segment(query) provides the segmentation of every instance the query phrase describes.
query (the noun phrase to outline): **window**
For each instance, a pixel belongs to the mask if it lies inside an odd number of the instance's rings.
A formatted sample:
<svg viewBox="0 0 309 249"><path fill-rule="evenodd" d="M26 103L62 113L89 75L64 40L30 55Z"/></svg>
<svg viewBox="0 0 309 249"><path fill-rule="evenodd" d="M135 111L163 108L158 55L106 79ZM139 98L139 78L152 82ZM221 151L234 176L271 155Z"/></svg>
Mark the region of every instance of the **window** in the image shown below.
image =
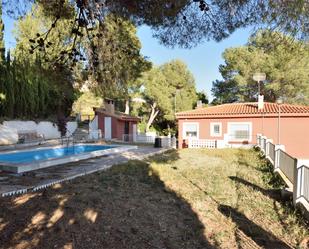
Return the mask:
<svg viewBox="0 0 309 249"><path fill-rule="evenodd" d="M220 123L210 123L210 135L213 137L218 137L222 135L222 124Z"/></svg>
<svg viewBox="0 0 309 249"><path fill-rule="evenodd" d="M228 129L229 139L233 141L251 141L252 125L252 123L250 122L236 122L234 123L228 123Z"/></svg>
<svg viewBox="0 0 309 249"><path fill-rule="evenodd" d="M183 138L198 138L199 136L198 132L199 127L198 123L184 123L183 126Z"/></svg>

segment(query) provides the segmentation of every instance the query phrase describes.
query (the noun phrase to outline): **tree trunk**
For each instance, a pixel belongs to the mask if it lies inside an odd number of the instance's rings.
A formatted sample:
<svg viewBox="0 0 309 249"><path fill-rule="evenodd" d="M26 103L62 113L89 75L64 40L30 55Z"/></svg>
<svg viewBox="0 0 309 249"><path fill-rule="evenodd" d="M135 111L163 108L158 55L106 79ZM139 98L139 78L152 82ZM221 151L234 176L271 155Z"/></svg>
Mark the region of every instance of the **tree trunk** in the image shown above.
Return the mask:
<svg viewBox="0 0 309 249"><path fill-rule="evenodd" d="M146 132L150 131L149 130L149 129L157 115L158 115L159 111L160 110L156 110L156 108L157 104L155 102L152 106L151 104L151 112L148 122L147 121Z"/></svg>
<svg viewBox="0 0 309 249"><path fill-rule="evenodd" d="M125 114L129 114L130 112L129 100L126 100L125 105Z"/></svg>

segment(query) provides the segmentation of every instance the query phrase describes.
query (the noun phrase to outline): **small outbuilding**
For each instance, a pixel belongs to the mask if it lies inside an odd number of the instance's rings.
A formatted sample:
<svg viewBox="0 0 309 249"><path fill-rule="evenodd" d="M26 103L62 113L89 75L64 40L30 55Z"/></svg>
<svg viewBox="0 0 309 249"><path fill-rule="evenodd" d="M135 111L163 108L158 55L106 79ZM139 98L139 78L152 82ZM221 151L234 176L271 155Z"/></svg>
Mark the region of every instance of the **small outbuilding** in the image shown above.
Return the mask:
<svg viewBox="0 0 309 249"><path fill-rule="evenodd" d="M185 147L188 143L188 139L202 139L223 140L232 146L255 145L257 134L261 134L272 139L275 144L283 144L287 152L295 157L304 158L309 158L309 106L294 105L290 104L264 103L254 103L234 103L195 109L188 111L177 113L179 148Z"/></svg>
<svg viewBox="0 0 309 249"><path fill-rule="evenodd" d="M115 110L114 100L108 99L104 99L104 108L94 108L95 115L98 117L98 128L101 130L102 136L105 140L109 140L114 139L125 141L135 141L135 137L137 133L137 125L140 120L140 118L129 115Z"/></svg>

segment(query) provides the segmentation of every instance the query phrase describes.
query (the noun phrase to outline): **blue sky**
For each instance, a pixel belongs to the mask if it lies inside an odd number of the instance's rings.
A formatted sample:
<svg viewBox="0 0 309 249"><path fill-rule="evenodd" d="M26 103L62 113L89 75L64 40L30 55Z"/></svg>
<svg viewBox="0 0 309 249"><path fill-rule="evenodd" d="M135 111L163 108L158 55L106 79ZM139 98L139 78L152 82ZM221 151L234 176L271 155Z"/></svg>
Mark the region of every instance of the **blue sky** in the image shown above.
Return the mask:
<svg viewBox="0 0 309 249"><path fill-rule="evenodd" d="M186 63L195 77L197 89L206 91L210 98L212 82L217 79L222 79L218 69L220 64L223 64L222 54L226 48L240 46L246 44L250 34L251 29L241 29L232 34L229 38L218 43L213 41L203 43L192 49L169 49L160 44L158 40L152 37L152 32L150 28L143 26L138 29L138 35L142 43L142 53L146 56L148 56L153 63L157 65L167 62L173 59L181 59Z"/></svg>
<svg viewBox="0 0 309 249"><path fill-rule="evenodd" d="M138 27L138 37L140 38L142 45L142 54L148 57L154 64L158 65L169 61L173 59L182 59L188 66L195 78L198 91L205 90L210 98L211 92L212 82L217 79L222 79L218 69L219 65L223 63L222 54L226 48L244 45L247 41L250 34L250 29L241 29L237 31L227 39L224 40L218 43L213 41L203 43L192 49L181 49L177 48L173 49L168 48L160 44L158 40L152 37L152 32L150 28L146 26ZM6 48L13 48L15 45L15 40L12 34L12 30L14 29L14 25L13 20L4 15L3 18L5 25L5 38Z"/></svg>

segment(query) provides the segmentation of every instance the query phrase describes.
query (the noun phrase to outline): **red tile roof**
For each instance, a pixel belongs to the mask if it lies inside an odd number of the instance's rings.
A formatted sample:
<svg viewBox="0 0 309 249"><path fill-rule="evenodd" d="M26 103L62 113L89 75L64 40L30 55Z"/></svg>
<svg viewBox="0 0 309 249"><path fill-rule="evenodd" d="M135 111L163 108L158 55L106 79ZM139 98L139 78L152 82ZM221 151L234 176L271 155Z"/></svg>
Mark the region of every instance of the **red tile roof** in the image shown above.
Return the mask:
<svg viewBox="0 0 309 249"><path fill-rule="evenodd" d="M259 110L256 102L249 103L233 103L207 107L176 113L177 119L188 118L199 118L222 117L244 117L251 116L249 117L255 116L260 117L263 113L265 117L266 116L278 116L279 108L279 104L266 102L265 101L263 109ZM282 116L309 116L309 106L305 106L288 104L280 104L280 112Z"/></svg>
<svg viewBox="0 0 309 249"><path fill-rule="evenodd" d="M136 121L136 122L140 121L140 118L138 117L133 116L120 112L116 111L113 113L108 112L106 109L102 108L93 108L96 113L101 113L107 116L115 117L116 118L120 120L127 121Z"/></svg>

